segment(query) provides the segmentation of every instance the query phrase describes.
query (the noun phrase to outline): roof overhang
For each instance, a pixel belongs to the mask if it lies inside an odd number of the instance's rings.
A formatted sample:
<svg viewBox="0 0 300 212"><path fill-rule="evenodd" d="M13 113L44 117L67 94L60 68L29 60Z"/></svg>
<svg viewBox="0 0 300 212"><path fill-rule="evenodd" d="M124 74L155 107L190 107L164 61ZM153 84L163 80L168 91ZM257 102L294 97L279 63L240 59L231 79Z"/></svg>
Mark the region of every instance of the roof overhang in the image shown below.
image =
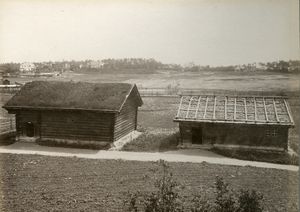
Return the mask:
<svg viewBox="0 0 300 212"><path fill-rule="evenodd" d="M50 107L41 107L23 106L3 106L1 107L9 111L10 110L35 110L42 111L40 110L55 111L90 111L102 113L116 113L119 111L115 110L100 109L96 109L78 108L68 108Z"/></svg>
<svg viewBox="0 0 300 212"><path fill-rule="evenodd" d="M143 104L143 102L139 92L135 84L132 84L132 85L124 100L121 105L118 111L116 112L120 112L122 109L124 105L128 98L135 89L137 96L139 100L139 102L138 106L142 106Z"/></svg>
<svg viewBox="0 0 300 212"><path fill-rule="evenodd" d="M286 123L287 124L283 123L272 122L256 121L257 122L242 120L229 121L221 120L198 120L184 119L180 119L176 118L172 120L175 122L181 122L198 123L210 123L227 124L237 124L242 125L240 124L247 125L260 125L268 126L266 125L275 126L293 127L294 127L294 124Z"/></svg>

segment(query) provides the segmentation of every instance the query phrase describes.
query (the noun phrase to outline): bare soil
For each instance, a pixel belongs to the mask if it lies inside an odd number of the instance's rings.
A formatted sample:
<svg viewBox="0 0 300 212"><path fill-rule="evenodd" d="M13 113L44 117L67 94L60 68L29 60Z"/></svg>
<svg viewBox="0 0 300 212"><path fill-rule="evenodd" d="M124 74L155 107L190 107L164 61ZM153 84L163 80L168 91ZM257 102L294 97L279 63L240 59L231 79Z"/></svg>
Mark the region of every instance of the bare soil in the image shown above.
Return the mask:
<svg viewBox="0 0 300 212"><path fill-rule="evenodd" d="M142 192L148 192L154 189L153 184L158 166L157 162L146 162L111 160L99 160L29 155L22 155L0 154L0 161L1 170L0 175L1 184L0 195L0 211L123 211L123 201L127 196L127 192L134 192L138 190ZM264 195L263 203L266 211L284 211L295 212L299 210L298 199L298 172L250 167L242 167L221 165L185 163L169 163L175 179L180 183L180 194L187 202L191 199L191 195L199 193L209 197L213 196L215 176L223 177L227 181L235 191L243 188L255 189Z"/></svg>

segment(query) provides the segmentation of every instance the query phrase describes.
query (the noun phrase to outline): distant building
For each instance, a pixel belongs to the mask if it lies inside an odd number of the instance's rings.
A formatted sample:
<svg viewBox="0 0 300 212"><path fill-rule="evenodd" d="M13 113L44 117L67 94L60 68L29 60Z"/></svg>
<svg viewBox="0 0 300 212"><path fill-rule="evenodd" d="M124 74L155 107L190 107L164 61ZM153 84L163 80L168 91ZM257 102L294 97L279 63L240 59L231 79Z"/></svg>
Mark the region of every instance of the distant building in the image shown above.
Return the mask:
<svg viewBox="0 0 300 212"><path fill-rule="evenodd" d="M71 66L69 63L65 63L63 68L66 70L69 70Z"/></svg>
<svg viewBox="0 0 300 212"><path fill-rule="evenodd" d="M96 61L91 61L88 63L88 67L91 68L96 68L94 69L98 68L101 68L105 65L104 64L102 61L98 60Z"/></svg>
<svg viewBox="0 0 300 212"><path fill-rule="evenodd" d="M289 128L294 126L294 122L291 113L287 100L283 97L245 96L246 97L236 96L215 96L206 95L202 96L182 96L177 114L174 121L179 123L179 128L183 146L190 146L195 145L209 148L213 147L226 148L242 148L251 149L274 150L284 151L288 149L288 132Z"/></svg>
<svg viewBox="0 0 300 212"><path fill-rule="evenodd" d="M30 72L35 70L36 69L36 65L35 67L34 63L25 62L25 63L20 64L20 71L23 72Z"/></svg>
<svg viewBox="0 0 300 212"><path fill-rule="evenodd" d="M78 145L79 144L83 145L108 146L118 140L130 135L137 127L137 116L138 108L143 103L136 86L134 85L122 83L95 83L76 82L38 81L34 81L24 85L18 94L11 98L3 107L10 113L16 115L17 140L33 141L37 141L41 143L48 143Z"/></svg>

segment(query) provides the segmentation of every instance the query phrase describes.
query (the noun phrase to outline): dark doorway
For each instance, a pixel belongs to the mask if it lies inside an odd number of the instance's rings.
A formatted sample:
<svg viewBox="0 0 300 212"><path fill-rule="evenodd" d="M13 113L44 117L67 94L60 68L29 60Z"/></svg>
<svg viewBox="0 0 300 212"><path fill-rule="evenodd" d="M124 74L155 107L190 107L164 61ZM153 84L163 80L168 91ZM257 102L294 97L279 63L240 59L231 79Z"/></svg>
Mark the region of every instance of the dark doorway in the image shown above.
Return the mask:
<svg viewBox="0 0 300 212"><path fill-rule="evenodd" d="M202 128L200 127L196 128L192 128L192 144L202 144Z"/></svg>
<svg viewBox="0 0 300 212"><path fill-rule="evenodd" d="M25 124L26 136L31 137L35 136L34 135L34 124L32 122L28 122Z"/></svg>

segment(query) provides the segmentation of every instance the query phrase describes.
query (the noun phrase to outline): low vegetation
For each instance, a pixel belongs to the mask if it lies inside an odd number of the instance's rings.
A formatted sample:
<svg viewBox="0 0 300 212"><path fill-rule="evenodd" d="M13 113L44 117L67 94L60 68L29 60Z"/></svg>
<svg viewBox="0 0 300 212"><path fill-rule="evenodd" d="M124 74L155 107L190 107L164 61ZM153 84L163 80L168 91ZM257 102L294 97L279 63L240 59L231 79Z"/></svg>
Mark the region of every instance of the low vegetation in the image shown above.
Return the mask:
<svg viewBox="0 0 300 212"><path fill-rule="evenodd" d="M154 185L156 190L152 192L144 194L141 192L129 193L129 198L124 201L125 208L129 212L136 212L140 211L151 212L184 212L182 211L198 212L262 212L263 208L262 203L263 195L255 190L242 189L238 192L231 189L228 183L224 182L222 177L217 176L214 185L215 193L213 201L209 201L204 192L200 195L194 195L190 203L185 203L185 200L181 197L179 192L180 190L178 182L174 178L172 172L169 171L169 166L164 161L160 161L162 169L162 176L154 181Z"/></svg>
<svg viewBox="0 0 300 212"><path fill-rule="evenodd" d="M143 134L129 143L125 144L122 149L124 151L138 151L153 152L162 151L173 150L177 149L177 147L179 140L179 133L171 130L168 130L164 131L160 130L150 131L144 130Z"/></svg>
<svg viewBox="0 0 300 212"><path fill-rule="evenodd" d="M229 157L244 160L256 161L274 163L280 164L299 165L299 157L296 155L290 155L289 153L285 152L270 152L266 151L242 150L221 149L218 148L213 148L212 151L218 154Z"/></svg>
<svg viewBox="0 0 300 212"><path fill-rule="evenodd" d="M88 141L79 141L73 140L75 141L65 140L58 140L60 141L54 140L46 140L40 141L39 139L35 142L39 144L39 145L46 146L59 147L76 148L93 149L102 150L106 150L110 148L110 143L106 142Z"/></svg>

